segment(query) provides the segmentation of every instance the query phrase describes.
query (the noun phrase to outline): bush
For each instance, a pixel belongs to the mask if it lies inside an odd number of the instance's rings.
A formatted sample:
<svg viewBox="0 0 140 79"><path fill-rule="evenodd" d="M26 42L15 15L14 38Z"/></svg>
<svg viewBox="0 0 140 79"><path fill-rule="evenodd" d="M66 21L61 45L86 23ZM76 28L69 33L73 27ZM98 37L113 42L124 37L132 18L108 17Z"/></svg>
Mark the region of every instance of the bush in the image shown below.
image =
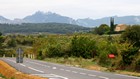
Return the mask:
<svg viewBox="0 0 140 79"><path fill-rule="evenodd" d="M90 39L91 38L86 37L82 37L74 36L71 43L71 55L77 57L90 58L94 57L94 56L96 52L94 52L96 49L95 43L97 43L95 41Z"/></svg>
<svg viewBox="0 0 140 79"><path fill-rule="evenodd" d="M99 62L98 63L103 66L107 66L106 67L111 65L111 61L108 57L108 51L102 51L99 57Z"/></svg>
<svg viewBox="0 0 140 79"><path fill-rule="evenodd" d="M64 54L61 50L61 46L59 45L54 45L56 46L51 46L48 48L47 55L49 57L60 57L64 56Z"/></svg>
<svg viewBox="0 0 140 79"><path fill-rule="evenodd" d="M99 41L97 45L98 47L98 52L97 50L99 58L99 62L98 63L103 66L107 66L105 67L110 66L112 66L113 63L111 59L109 58L108 57L109 54L115 54L113 55L118 56L116 44L115 46L115 43L111 43L107 41L109 40L103 40L101 41L100 39L100 43Z"/></svg>
<svg viewBox="0 0 140 79"><path fill-rule="evenodd" d="M129 26L126 30L121 36L125 42L127 39L129 41L133 44L135 44L133 45L139 47L140 45L140 25L132 25L134 26Z"/></svg>

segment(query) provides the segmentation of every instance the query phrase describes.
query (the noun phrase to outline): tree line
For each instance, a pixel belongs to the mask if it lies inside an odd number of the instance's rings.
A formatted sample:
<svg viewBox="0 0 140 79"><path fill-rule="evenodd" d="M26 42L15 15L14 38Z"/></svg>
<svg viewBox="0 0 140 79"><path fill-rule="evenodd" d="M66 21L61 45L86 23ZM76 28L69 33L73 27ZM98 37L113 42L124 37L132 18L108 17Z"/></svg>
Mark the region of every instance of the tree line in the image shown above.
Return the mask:
<svg viewBox="0 0 140 79"><path fill-rule="evenodd" d="M60 34L64 34L78 32L85 32L90 30L90 28L88 28L76 25L69 24L59 23L24 23L22 24L0 24L0 32L5 33L38 33L42 32L51 33Z"/></svg>

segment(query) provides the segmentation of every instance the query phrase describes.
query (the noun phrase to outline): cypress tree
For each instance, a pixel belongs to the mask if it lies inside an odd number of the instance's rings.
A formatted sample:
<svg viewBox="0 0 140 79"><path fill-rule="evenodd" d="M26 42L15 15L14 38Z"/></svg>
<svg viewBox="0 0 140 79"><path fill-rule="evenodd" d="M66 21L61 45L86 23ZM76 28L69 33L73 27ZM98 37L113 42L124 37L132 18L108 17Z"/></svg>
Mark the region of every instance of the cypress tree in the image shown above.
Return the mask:
<svg viewBox="0 0 140 79"><path fill-rule="evenodd" d="M114 23L114 18L112 16L110 19L110 33L113 33L114 31L115 26Z"/></svg>

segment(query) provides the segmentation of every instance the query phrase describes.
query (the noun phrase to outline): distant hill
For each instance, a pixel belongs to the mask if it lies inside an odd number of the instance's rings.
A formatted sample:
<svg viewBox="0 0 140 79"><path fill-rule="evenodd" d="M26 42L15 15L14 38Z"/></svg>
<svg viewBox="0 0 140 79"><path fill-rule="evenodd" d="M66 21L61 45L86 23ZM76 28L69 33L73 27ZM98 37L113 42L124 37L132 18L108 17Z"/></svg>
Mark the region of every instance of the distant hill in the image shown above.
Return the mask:
<svg viewBox="0 0 140 79"><path fill-rule="evenodd" d="M89 19L91 18L80 19L80 18L76 20L69 17L63 16L55 13L49 12L46 13L39 11L31 15L24 17L26 18L20 19L10 20L5 18L2 16L0 16L0 23L7 23L14 24L29 23L64 23L78 25L88 27L93 27L98 26L102 24L108 24L109 26L110 22L110 17L106 17L98 19ZM111 16L114 17L116 25L117 24L140 24L140 16L124 16L120 17L116 16Z"/></svg>
<svg viewBox="0 0 140 79"><path fill-rule="evenodd" d="M0 23L6 23L10 22L10 20L2 16L0 16Z"/></svg>
<svg viewBox="0 0 140 79"><path fill-rule="evenodd" d="M50 12L46 13L44 13L39 11L34 14L29 16L28 16L22 19L26 22L33 23L49 23L53 22L60 23L65 23L72 24L76 24L76 21L73 19L68 17L62 16L58 14Z"/></svg>
<svg viewBox="0 0 140 79"><path fill-rule="evenodd" d="M110 25L110 17L105 17L100 19L96 19L94 20L89 18L83 19L78 19L77 21L78 25L87 26L98 26L102 24L106 24ZM129 25L140 24L140 16L125 16L121 17L115 16L111 16L114 17L115 21L115 24L128 24Z"/></svg>
<svg viewBox="0 0 140 79"><path fill-rule="evenodd" d="M63 34L78 32L86 32L90 30L90 28L80 26L76 25L61 23L24 23L22 24L0 24L0 32L5 33L38 33L43 32L48 33Z"/></svg>

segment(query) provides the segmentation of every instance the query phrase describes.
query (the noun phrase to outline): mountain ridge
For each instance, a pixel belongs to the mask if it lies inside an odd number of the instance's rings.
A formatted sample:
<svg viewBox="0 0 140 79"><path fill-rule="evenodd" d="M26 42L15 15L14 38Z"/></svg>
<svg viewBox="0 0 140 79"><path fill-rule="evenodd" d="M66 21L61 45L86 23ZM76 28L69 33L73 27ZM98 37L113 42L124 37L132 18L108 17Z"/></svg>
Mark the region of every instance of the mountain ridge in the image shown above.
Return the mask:
<svg viewBox="0 0 140 79"><path fill-rule="evenodd" d="M51 12L46 12L46 13L39 11L35 12L34 14L30 15L27 16L22 19L17 19L11 20L6 18L2 16L0 16L0 23L6 23L13 24L28 23L54 23L52 22L59 23L64 23L78 25L88 27L93 27L98 26L102 24L108 24L109 26L110 22L110 17L102 17L104 18L94 19L89 18L79 19L81 18L77 19L78 20L65 16L63 16L59 14ZM136 24L140 24L140 16L130 15L132 16L120 16L122 17L114 16L110 16L113 17L114 17L115 21L115 24L126 24L131 25Z"/></svg>

